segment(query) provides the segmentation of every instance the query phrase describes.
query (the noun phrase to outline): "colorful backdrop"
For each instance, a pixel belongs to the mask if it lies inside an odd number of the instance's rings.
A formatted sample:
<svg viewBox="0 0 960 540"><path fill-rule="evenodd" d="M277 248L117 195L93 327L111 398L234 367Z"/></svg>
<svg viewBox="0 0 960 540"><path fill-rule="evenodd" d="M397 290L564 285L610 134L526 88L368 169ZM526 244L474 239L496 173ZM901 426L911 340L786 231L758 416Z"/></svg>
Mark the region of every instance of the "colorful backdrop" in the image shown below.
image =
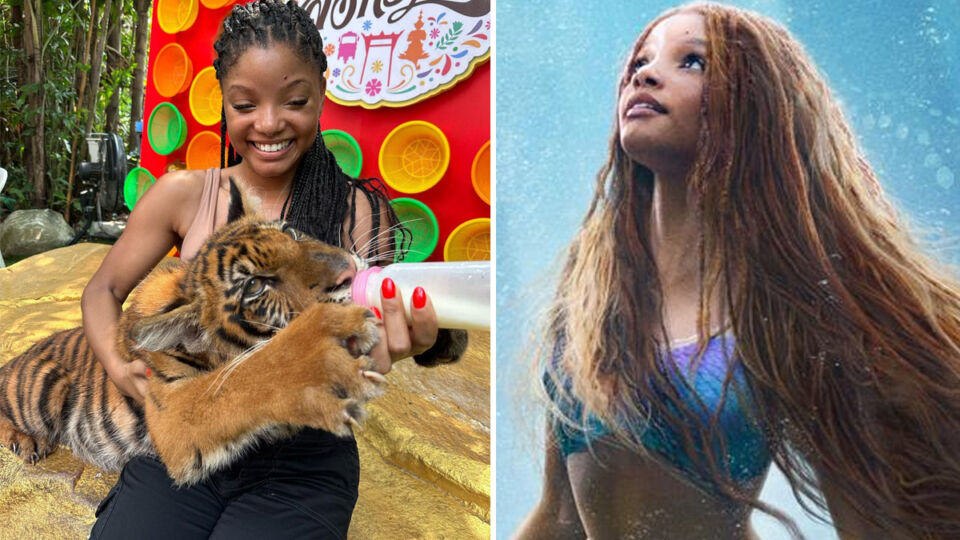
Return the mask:
<svg viewBox="0 0 960 540"><path fill-rule="evenodd" d="M489 194L475 189L472 174L475 159L490 139L490 71L491 21L489 0L454 3L416 2L384 9L379 2L351 4L346 8L315 0L299 1L316 21L328 56L327 99L320 120L322 130L338 129L349 133L357 142L362 155L361 177L387 177L391 197L414 197L432 210L438 223L439 243L427 260L443 260L444 246L449 235L463 222L490 217ZM154 3L149 55L141 165L157 179L172 167L204 168L219 165L217 152L200 152L204 136L213 148L219 137L219 92L212 74L213 48L220 23L235 2L212 8L218 0L158 0ZM413 121L426 121L440 129L449 145L449 163L438 183L420 193L407 193L390 170L381 171L378 158L385 138L399 125ZM162 156L151 142L149 120L157 105L168 101L183 115L186 132L181 147ZM471 258L489 258L489 227L474 235ZM428 155L422 157L429 169L438 156ZM163 49L172 42L182 47L182 55L173 47ZM206 132L190 150L191 142L202 132ZM190 109L192 92L196 114ZM184 65L183 54L189 59L189 68ZM161 50L168 56L158 61ZM438 149L430 143L427 151Z"/></svg>

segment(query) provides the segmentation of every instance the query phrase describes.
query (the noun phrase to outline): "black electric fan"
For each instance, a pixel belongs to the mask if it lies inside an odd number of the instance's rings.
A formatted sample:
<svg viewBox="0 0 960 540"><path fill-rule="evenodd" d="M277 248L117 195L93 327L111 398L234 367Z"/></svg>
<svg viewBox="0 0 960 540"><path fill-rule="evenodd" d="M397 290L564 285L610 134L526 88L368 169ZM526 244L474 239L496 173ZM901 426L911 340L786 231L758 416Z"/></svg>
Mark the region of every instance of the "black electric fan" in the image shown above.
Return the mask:
<svg viewBox="0 0 960 540"><path fill-rule="evenodd" d="M85 221L112 219L113 215L121 212L123 208L122 188L127 171L127 156L121 137L115 133L93 133L86 137L91 161L81 161L76 174L79 181L79 196Z"/></svg>

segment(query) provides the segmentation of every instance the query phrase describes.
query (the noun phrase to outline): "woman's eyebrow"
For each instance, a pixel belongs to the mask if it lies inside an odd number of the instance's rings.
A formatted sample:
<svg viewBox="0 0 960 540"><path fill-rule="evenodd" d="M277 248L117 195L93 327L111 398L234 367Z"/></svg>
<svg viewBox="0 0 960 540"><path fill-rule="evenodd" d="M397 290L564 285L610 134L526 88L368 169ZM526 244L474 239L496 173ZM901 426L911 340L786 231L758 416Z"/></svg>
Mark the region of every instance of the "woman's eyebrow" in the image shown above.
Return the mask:
<svg viewBox="0 0 960 540"><path fill-rule="evenodd" d="M310 84L306 79L301 78L292 81L286 84L284 88L289 88L294 86L298 84ZM230 84L230 86L225 90L230 91L236 90L241 91L249 91L249 88L240 84Z"/></svg>
<svg viewBox="0 0 960 540"><path fill-rule="evenodd" d="M692 37L683 40L678 44L684 45L688 45L699 46L705 48L708 46L707 41L701 38ZM645 46L638 50L634 57L635 58L642 56L648 52L648 45L643 45Z"/></svg>

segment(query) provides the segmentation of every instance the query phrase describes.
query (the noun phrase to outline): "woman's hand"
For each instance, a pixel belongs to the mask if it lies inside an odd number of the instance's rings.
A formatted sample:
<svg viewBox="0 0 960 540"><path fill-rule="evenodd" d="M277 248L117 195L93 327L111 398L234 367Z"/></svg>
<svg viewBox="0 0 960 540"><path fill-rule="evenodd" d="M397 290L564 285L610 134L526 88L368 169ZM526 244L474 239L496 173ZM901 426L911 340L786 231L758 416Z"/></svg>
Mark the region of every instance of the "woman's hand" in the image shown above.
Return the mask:
<svg viewBox="0 0 960 540"><path fill-rule="evenodd" d="M382 311L374 309L374 313L378 316L379 321L380 340L371 353L376 371L385 374L391 370L394 361L421 353L431 347L436 341L438 333L438 322L432 303L422 287L416 288L410 301L411 325L407 323L401 291L396 286L392 279L386 278L381 283L381 301Z"/></svg>
<svg viewBox="0 0 960 540"><path fill-rule="evenodd" d="M130 362L120 361L112 364L107 370L108 376L121 393L143 404L147 388L147 378L149 371L146 364L140 360L134 360Z"/></svg>

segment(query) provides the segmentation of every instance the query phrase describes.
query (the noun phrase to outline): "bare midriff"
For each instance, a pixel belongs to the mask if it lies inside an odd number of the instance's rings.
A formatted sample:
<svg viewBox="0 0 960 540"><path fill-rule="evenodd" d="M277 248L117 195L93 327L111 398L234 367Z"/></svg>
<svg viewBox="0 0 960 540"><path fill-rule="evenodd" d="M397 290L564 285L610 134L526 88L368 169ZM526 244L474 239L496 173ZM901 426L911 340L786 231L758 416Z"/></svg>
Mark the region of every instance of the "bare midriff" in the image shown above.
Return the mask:
<svg viewBox="0 0 960 540"><path fill-rule="evenodd" d="M650 456L640 454L602 442L595 442L591 451L574 453L567 457L566 464L571 487L582 524L589 538L594 540L617 539L653 539L752 540L756 537L750 529L749 518L751 509L746 505L706 491L681 476L683 472L674 469ZM762 477L745 488L756 497L762 484Z"/></svg>

